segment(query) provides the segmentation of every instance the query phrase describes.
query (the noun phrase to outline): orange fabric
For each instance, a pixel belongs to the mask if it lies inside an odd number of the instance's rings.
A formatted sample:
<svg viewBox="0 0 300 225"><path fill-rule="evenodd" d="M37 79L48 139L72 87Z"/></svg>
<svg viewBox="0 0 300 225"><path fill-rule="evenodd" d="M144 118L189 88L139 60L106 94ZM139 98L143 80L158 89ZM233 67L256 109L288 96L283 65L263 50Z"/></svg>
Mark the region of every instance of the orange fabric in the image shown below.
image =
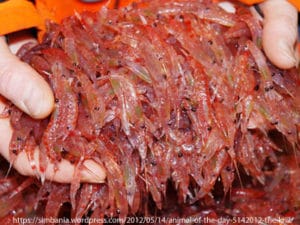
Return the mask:
<svg viewBox="0 0 300 225"><path fill-rule="evenodd" d="M259 3L263 1L264 0L240 0L240 2L242 2L248 5L251 5Z"/></svg>
<svg viewBox="0 0 300 225"><path fill-rule="evenodd" d="M41 16L44 21L47 20L51 20L59 23L62 19L68 16L72 15L76 12L80 13L80 12L88 10L91 11L98 11L100 7L105 6L109 8L122 7L124 7L134 1L132 0L124 0L119 2L122 2L117 5L117 1L115 0L104 0L99 2L91 3L86 3L82 2L79 0L67 0L69 1L61 0L36 0L36 7L38 12ZM38 28L42 31L38 33L38 38L40 41L42 37L44 32L44 26Z"/></svg>
<svg viewBox="0 0 300 225"><path fill-rule="evenodd" d="M37 11L40 15L43 21L50 20L54 21L59 23L62 19L68 16L72 15L76 12L80 13L81 12L86 10L93 11L98 11L101 6L106 5L107 7L111 7L115 4L115 0L104 1L93 3L84 3L78 0L67 0L69 1L63 0L36 0L36 7ZM45 31L45 29L44 25L39 27L38 27L40 31L38 33L38 39L41 40Z"/></svg>
<svg viewBox="0 0 300 225"><path fill-rule="evenodd" d="M0 3L0 35L8 34L9 33L23 29L24 29L36 26L40 26L44 23L43 21L37 12L33 4L30 2L26 0L11 0Z"/></svg>
<svg viewBox="0 0 300 225"><path fill-rule="evenodd" d="M37 27L41 30L44 30L44 22L47 18L56 22L60 22L63 18L71 15L75 12L81 12L86 10L93 11L97 11L100 7L105 5L109 8L114 8L116 5L116 0L104 0L100 2L92 3L84 3L79 0L35 0L35 7L29 0L10 0L0 3L0 35L4 35L16 31L33 27ZM119 3L118 7L124 7L134 1L132 0L124 0Z"/></svg>
<svg viewBox="0 0 300 225"><path fill-rule="evenodd" d="M56 22L60 22L62 19L66 17L74 14L74 12L81 12L87 10L91 11L95 11L99 10L100 7L105 6L109 8L115 8L116 6L121 7L123 7L133 2L133 0L123 0L119 1L118 6L116 0L103 0L98 2L92 3L85 3L79 0L67 0L69 1L63 0L36 0L36 7L39 13L43 18L44 19L51 19Z"/></svg>
<svg viewBox="0 0 300 225"><path fill-rule="evenodd" d="M263 2L263 0L239 0L242 2L246 4L251 5ZM295 6L298 10L299 12L300 10L300 0L288 0L289 2Z"/></svg>
<svg viewBox="0 0 300 225"><path fill-rule="evenodd" d="M120 0L118 6L119 7L123 7L127 6L135 1L133 0Z"/></svg>
<svg viewBox="0 0 300 225"><path fill-rule="evenodd" d="M78 0L67 1L65 0L36 0L36 7L39 13L45 21L47 18L56 22L60 22L62 19L75 13L76 12L81 12L86 10L93 11L98 11L101 6L105 5L108 7L113 7L115 3L115 0L103 1L98 2L94 3L84 3Z"/></svg>
<svg viewBox="0 0 300 225"><path fill-rule="evenodd" d="M289 2L293 4L298 10L299 12L300 10L300 1L298 0L289 0Z"/></svg>

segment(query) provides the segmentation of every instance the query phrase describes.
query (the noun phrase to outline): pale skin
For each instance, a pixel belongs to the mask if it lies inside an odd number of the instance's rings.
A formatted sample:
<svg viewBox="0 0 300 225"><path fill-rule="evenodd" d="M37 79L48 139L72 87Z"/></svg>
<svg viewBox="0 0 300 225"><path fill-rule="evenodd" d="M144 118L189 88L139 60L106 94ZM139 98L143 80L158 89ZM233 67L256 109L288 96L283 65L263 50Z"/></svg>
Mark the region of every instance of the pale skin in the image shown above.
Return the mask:
<svg viewBox="0 0 300 225"><path fill-rule="evenodd" d="M0 95L8 99L26 113L34 118L43 118L49 115L53 109L54 105L54 99L52 91L46 82L29 66L22 62L11 52L6 43L4 37L0 37ZM270 61L280 68L285 69L291 68L298 65L298 57L295 49L295 45L297 38L297 9L285 0L268 0L260 4L264 16L263 21L264 25L263 36L263 47L266 54ZM59 165L57 171L50 162L45 174L45 178L51 180L58 182L65 183L71 182L75 170L74 166L64 159ZM100 183L105 181L105 171L100 165L91 160L84 161L84 168L81 172L81 181L85 182ZM9 144L12 133L8 118L0 119L0 154L9 161ZM20 153L17 158L13 163L13 167L19 172L24 175L33 176L42 176L32 170L28 159L25 153ZM0 111L1 113L5 106L0 97ZM36 163L38 166L38 149L36 149Z"/></svg>
<svg viewBox="0 0 300 225"><path fill-rule="evenodd" d="M10 100L23 111L34 118L40 119L49 115L52 111L54 107L54 99L53 94L50 88L43 78L28 65L22 62L13 54L23 41L24 40L28 41L30 39L22 34L22 40L13 40L13 44L9 48L6 43L4 37L0 37L0 95ZM45 174L33 170L28 159L26 154L23 152L19 154L14 162L10 161L9 152L9 144L12 134L12 130L8 118L0 119L0 154L10 162L17 171L23 175L36 176L42 179L46 179L62 183L67 183L71 182L75 171L75 166L65 160L59 163L57 169L53 164L49 163ZM105 173L102 167L92 160L86 160L83 164L83 169L80 169L81 179L82 182L102 183L105 179ZM39 151L37 148L35 151L35 163L38 168L39 162L38 157ZM4 102L0 100L0 112L2 112L5 107Z"/></svg>

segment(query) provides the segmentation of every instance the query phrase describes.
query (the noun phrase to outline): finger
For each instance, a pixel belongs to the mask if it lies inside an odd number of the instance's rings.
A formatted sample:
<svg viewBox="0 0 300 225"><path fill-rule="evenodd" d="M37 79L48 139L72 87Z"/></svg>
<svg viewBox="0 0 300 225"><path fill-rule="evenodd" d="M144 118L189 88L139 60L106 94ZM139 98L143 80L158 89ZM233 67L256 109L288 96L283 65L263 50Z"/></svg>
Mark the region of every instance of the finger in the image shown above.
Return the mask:
<svg viewBox="0 0 300 225"><path fill-rule="evenodd" d="M267 0L260 5L264 15L263 43L264 50L269 60L277 66L283 69L287 69L293 67L297 65L295 45L297 38L297 9L291 5L288 1L282 0Z"/></svg>
<svg viewBox="0 0 300 225"><path fill-rule="evenodd" d="M23 111L31 116L35 118L41 118L45 117L50 114L53 108L54 104L54 99L53 94L49 86L43 78L35 71L31 67L25 63L20 61L16 56L11 53L4 39L4 37L0 37L0 94L10 100Z"/></svg>
<svg viewBox="0 0 300 225"><path fill-rule="evenodd" d="M75 170L75 166L66 160L62 160L58 165L58 171L53 164L48 164L45 174L46 179L61 183L69 183L72 181ZM82 182L97 183L101 183L105 181L106 176L104 170L100 165L95 162L91 160L86 160L83 164L84 169L83 169L80 174ZM0 119L0 154L9 161L9 143L12 135L12 131L8 117L4 119ZM13 166L20 174L28 176L40 176L40 174L36 174L36 171L33 170L27 156L25 152L20 152L13 164ZM34 162L37 168L39 168L39 162L38 157L39 151L36 147L34 154ZM0 102L0 112L2 112L5 106Z"/></svg>
<svg viewBox="0 0 300 225"><path fill-rule="evenodd" d="M61 183L71 183L74 177L75 171L75 166L66 160L62 160L57 166L57 167L50 163L47 166L45 174L39 173L38 170L33 170L27 156L25 152L20 152L17 157L12 166L21 174L25 176L37 176L38 178L43 177L47 180L53 181ZM80 171L80 178L81 182L96 183L103 183L106 177L105 173L102 167L93 160L86 160L83 164L84 169ZM39 168L39 150L40 149L36 148L34 153L35 163L36 167Z"/></svg>

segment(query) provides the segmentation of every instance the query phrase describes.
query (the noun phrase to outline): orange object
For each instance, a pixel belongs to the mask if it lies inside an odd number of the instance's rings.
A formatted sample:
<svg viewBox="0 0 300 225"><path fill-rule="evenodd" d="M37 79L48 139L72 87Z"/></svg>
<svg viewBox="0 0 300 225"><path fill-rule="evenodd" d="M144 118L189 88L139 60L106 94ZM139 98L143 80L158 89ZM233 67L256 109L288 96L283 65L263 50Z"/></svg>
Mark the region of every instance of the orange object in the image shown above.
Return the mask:
<svg viewBox="0 0 300 225"><path fill-rule="evenodd" d="M44 23L42 19L36 10L36 9L32 3L26 0L11 0L0 3L0 35L2 35L13 32L19 30L28 28L36 26L40 26Z"/></svg>
<svg viewBox="0 0 300 225"><path fill-rule="evenodd" d="M81 12L87 10L91 11L95 11L99 10L99 8L105 5L110 8L114 6L116 0L102 1L94 3L84 3L78 0L64 1L66 0L36 0L36 8L43 21L50 20L54 21L59 23L62 19L68 16L72 15L76 12L80 13ZM43 25L38 27L40 31L39 33L38 31L38 39L41 40L43 35L45 31L45 28L44 23Z"/></svg>
<svg viewBox="0 0 300 225"><path fill-rule="evenodd" d="M293 4L298 10L299 12L300 10L300 1L298 0L289 0L289 2Z"/></svg>
<svg viewBox="0 0 300 225"><path fill-rule="evenodd" d="M134 1L132 0L125 0L121 1L113 0L103 0L98 2L92 3L85 3L79 0L71 0L67 1L61 0L36 0L36 8L38 12L41 16L44 21L51 20L59 23L62 19L72 15L76 12L79 13L88 10L93 12L98 11L101 7L105 6L108 8L124 7ZM38 33L38 37L39 41L42 37L45 29L43 26L38 28L42 31Z"/></svg>
<svg viewBox="0 0 300 225"><path fill-rule="evenodd" d="M113 0L105 0L94 3L84 3L79 0L70 0L66 1L62 0L36 0L34 6L30 1L26 0L10 0L0 3L0 35L4 35L16 31L33 27L37 27L43 31L44 29L44 21L47 19L52 20L56 22L60 22L64 18L73 14L76 12L81 12L86 10L93 11L97 11L101 7L105 5L109 8L120 7L126 6L134 1L131 0L125 0L121 1Z"/></svg>
<svg viewBox="0 0 300 225"><path fill-rule="evenodd" d="M98 11L101 6L114 7L116 1L115 0L111 0L107 1L108 0L101 1L94 3L84 3L79 0L71 0L66 1L62 0L36 0L36 7L38 12L42 17L44 20L48 19L52 20L56 22L59 22L64 18L68 16L72 15L76 12L80 13L81 12L86 10L93 11Z"/></svg>
<svg viewBox="0 0 300 225"><path fill-rule="evenodd" d="M262 0L240 0L240 2L242 2L248 5L251 5L256 4L264 1Z"/></svg>
<svg viewBox="0 0 300 225"><path fill-rule="evenodd" d="M248 5L251 5L263 2L263 0L240 0L240 2L242 2ZM289 2L295 6L298 10L299 12L300 10L300 1L298 0L288 0Z"/></svg>

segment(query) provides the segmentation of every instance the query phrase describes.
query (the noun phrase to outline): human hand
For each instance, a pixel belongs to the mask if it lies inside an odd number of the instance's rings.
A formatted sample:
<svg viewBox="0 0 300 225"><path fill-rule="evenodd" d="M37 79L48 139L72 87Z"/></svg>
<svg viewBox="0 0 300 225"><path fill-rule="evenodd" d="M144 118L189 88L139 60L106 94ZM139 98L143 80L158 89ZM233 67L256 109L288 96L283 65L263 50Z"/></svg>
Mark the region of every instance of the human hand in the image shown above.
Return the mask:
<svg viewBox="0 0 300 225"><path fill-rule="evenodd" d="M267 0L262 3L258 5L261 9L264 16L263 21L264 26L263 31L263 47L266 54L270 61L275 65L280 68L284 69L288 69L298 65L299 61L299 54L296 48L296 44L298 33L297 29L298 13L296 8L292 4L285 0Z"/></svg>
<svg viewBox="0 0 300 225"><path fill-rule="evenodd" d="M54 99L52 91L44 79L28 65L22 62L13 54L11 52L7 45L4 37L0 37L0 114L6 106L1 99L1 95L12 102L23 111L34 118L40 119L49 115L54 107ZM67 183L72 181L75 168L71 163L63 159L58 166L58 171L53 165L49 163L44 175L46 179L63 183ZM91 160L87 160L83 163L85 168L81 172L81 181L85 182L100 183L104 181L105 177L104 170L95 162ZM10 125L9 118L0 118L0 154L10 162L9 151L9 145L12 134L12 129ZM37 174L32 168L25 152L21 152L13 162L13 166L21 175L35 176L33 175L42 176L42 174ZM35 151L35 163L39 169L38 155L39 151L37 147Z"/></svg>
<svg viewBox="0 0 300 225"><path fill-rule="evenodd" d="M267 57L273 64L282 69L288 69L299 65L299 53L296 48L298 32L297 29L297 19L298 15L297 10L293 5L286 0L266 0L258 5L263 15L263 18L252 6L251 9L253 13L256 17L263 22L263 47ZM234 13L235 11L234 7L228 2L221 1L219 4L222 8L229 12ZM239 0L247 4L251 3L256 1L246 0Z"/></svg>

